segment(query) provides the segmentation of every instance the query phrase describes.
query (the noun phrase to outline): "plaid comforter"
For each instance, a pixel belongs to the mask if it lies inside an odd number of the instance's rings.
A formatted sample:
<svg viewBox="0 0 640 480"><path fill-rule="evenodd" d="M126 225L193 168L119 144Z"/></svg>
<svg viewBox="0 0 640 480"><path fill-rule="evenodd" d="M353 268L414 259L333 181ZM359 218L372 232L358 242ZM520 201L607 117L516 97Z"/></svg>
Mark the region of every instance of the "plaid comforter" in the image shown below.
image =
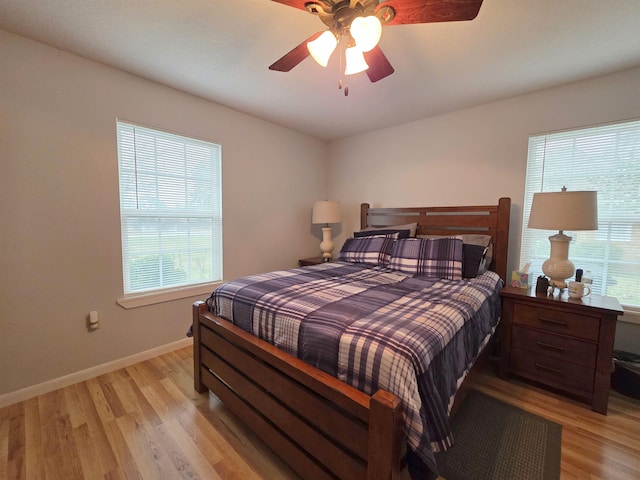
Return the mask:
<svg viewBox="0 0 640 480"><path fill-rule="evenodd" d="M335 262L250 276L222 285L213 292L207 303L213 312L272 344L370 395L382 388L393 393L403 400L404 429L409 446L432 471L437 471L433 453L453 445L448 416L455 392L497 324L500 312L498 291L503 284L495 273L488 272L474 279L458 281L409 276L393 270L350 263Z"/></svg>

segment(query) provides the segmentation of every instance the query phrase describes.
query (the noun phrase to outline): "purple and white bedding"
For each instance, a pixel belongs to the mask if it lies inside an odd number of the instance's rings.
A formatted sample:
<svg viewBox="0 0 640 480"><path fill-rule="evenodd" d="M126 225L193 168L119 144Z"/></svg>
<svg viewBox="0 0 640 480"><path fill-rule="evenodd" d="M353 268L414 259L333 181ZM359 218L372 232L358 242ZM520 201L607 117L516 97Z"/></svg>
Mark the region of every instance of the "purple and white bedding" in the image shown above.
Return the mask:
<svg viewBox="0 0 640 480"><path fill-rule="evenodd" d="M448 416L457 389L495 329L500 317L499 290L503 283L495 272L487 272L469 280L454 280L412 275L387 268L359 263L333 262L319 265L250 276L222 285L214 291L206 302L212 312L266 341L370 395L381 389L394 393L403 401L404 430L409 448L433 471L437 470L432 452L448 448L453 443Z"/></svg>

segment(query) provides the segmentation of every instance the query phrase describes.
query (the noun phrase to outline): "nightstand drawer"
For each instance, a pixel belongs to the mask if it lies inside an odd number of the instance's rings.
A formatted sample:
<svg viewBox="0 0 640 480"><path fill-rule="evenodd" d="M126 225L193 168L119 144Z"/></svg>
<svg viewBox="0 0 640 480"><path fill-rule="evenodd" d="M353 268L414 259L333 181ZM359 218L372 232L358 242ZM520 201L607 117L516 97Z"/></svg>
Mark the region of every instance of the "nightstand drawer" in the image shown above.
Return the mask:
<svg viewBox="0 0 640 480"><path fill-rule="evenodd" d="M517 303L514 307L514 316L513 320L514 324L526 325L551 332L560 333L589 340L598 341L599 337L600 323L600 318L583 315L575 314L565 311L538 307L534 307Z"/></svg>
<svg viewBox="0 0 640 480"><path fill-rule="evenodd" d="M511 367L514 373L553 386L560 388L572 387L587 392L592 392L594 383L594 369L567 362L559 362L544 355L534 353L524 350L511 350Z"/></svg>
<svg viewBox="0 0 640 480"><path fill-rule="evenodd" d="M516 350L525 350L544 357L557 359L563 362L570 362L590 368L595 368L595 364L597 355L597 345L592 343L568 337L514 325L512 332L512 348Z"/></svg>

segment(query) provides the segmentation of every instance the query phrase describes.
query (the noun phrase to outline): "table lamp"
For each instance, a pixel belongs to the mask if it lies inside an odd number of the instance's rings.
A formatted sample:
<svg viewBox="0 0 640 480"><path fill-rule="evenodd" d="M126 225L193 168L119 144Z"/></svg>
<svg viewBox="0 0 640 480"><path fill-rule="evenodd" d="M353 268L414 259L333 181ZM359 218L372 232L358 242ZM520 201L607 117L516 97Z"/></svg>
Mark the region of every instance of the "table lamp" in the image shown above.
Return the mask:
<svg viewBox="0 0 640 480"><path fill-rule="evenodd" d="M323 238L320 247L322 251L322 256L325 261L329 261L332 257L332 252L334 248L334 244L332 240L332 230L329 224L341 222L340 204L335 201L318 201L313 204L312 219L312 224L322 224L326 225L322 228Z"/></svg>
<svg viewBox="0 0 640 480"><path fill-rule="evenodd" d="M549 237L550 245L550 258L545 261L542 266L542 271L550 280L550 285L556 288L563 289L567 287L566 279L572 277L575 271L575 266L568 258L569 244L572 238L564 234L563 231L598 230L597 207L597 191L567 191L565 186L561 192L534 193L528 224L528 228L548 230L559 230L559 233Z"/></svg>

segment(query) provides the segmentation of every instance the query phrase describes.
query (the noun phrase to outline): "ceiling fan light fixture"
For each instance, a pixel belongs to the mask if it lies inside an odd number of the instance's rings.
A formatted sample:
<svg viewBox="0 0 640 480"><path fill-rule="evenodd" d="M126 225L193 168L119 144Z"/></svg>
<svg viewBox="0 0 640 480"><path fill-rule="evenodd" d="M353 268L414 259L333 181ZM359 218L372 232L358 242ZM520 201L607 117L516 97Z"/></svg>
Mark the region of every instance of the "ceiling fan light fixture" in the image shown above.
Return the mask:
<svg viewBox="0 0 640 480"><path fill-rule="evenodd" d="M345 53L345 61L346 65L345 70L345 75L350 75L354 74L359 73L368 69L369 65L367 64L362 51L357 45L352 47L346 48Z"/></svg>
<svg viewBox="0 0 640 480"><path fill-rule="evenodd" d="M331 56L337 46L337 40L335 35L331 31L327 30L320 35L317 39L307 43L307 47L313 59L319 64L324 67L326 67Z"/></svg>
<svg viewBox="0 0 640 480"><path fill-rule="evenodd" d="M380 39L382 30L382 25L379 19L375 15L365 17L359 16L352 21L350 28L350 34L362 52L367 52L373 49L378 43Z"/></svg>
<svg viewBox="0 0 640 480"><path fill-rule="evenodd" d="M392 74L395 70L378 45L383 24L387 26L474 20L484 0L272 0L275 2L308 12L318 17L328 31L323 30L315 33L269 66L270 70L287 72L311 55L322 66L327 67L334 50L339 50L340 70L346 65L341 76L348 75L365 70L370 81L374 83ZM349 50L348 55L350 59L346 61L346 47L356 46L358 50Z"/></svg>

